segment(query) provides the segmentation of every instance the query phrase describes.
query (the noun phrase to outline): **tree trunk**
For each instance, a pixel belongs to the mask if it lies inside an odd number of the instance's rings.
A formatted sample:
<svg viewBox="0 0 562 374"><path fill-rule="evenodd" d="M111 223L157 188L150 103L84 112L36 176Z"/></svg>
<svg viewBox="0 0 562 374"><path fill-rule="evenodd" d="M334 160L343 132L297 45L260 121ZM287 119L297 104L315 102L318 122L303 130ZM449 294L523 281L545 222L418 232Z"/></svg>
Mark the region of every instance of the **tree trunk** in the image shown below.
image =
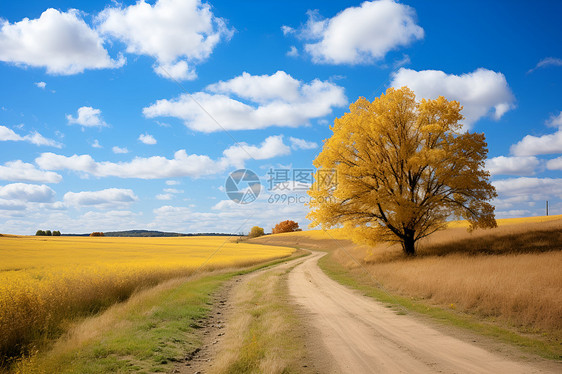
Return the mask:
<svg viewBox="0 0 562 374"><path fill-rule="evenodd" d="M414 237L415 231L411 230L405 230L405 234L403 238L402 239L402 245L404 253L408 256L414 256L416 255L415 250L415 242Z"/></svg>

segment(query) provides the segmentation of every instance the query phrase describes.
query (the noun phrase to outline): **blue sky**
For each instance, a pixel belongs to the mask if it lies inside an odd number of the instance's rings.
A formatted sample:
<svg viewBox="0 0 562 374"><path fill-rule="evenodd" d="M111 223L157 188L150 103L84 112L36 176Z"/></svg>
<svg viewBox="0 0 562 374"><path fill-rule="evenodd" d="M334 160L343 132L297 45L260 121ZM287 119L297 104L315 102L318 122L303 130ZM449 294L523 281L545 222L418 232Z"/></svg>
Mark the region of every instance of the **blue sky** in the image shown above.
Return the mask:
<svg viewBox="0 0 562 374"><path fill-rule="evenodd" d="M360 95L372 100L390 87L408 85L419 98L443 96L462 102L465 129L485 133L489 147L488 168L500 196L495 202L497 217L544 215L545 200L549 200L551 214L562 214L562 30L559 25L562 3L554 1L467 1L279 2L166 0L142 2L80 1L47 1L1 2L0 8L0 233L32 234L39 228L71 233L133 229L148 229L184 232L243 232L257 224L269 231L276 222L291 218L306 226L306 196L301 188L270 191L271 171L309 170L335 117L341 116ZM243 167L254 170L263 184L259 198L251 204L238 204L228 199L223 185L230 172Z"/></svg>

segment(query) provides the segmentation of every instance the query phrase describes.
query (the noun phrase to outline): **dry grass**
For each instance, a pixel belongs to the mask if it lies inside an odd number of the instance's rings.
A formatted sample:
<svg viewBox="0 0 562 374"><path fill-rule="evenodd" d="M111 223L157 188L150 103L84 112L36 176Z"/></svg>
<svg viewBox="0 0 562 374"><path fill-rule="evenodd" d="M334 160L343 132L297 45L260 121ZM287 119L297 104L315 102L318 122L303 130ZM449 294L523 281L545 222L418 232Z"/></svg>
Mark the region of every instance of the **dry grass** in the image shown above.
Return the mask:
<svg viewBox="0 0 562 374"><path fill-rule="evenodd" d="M425 299L430 303L464 312L472 313L490 320L497 320L508 325L518 327L524 331L545 332L556 340L562 337L562 220L559 216L544 220L536 219L500 220L498 228L491 230L480 230L470 233L458 226L435 234L420 243L417 249L419 255L415 258L405 258L399 245L381 245L377 247L357 246L346 240L313 239L321 235L300 233L291 236L263 238L270 244L285 245L293 244L308 247L307 242L316 242L316 248L332 251L332 259L344 265L353 273L362 273L366 270L390 292L412 297Z"/></svg>
<svg viewBox="0 0 562 374"><path fill-rule="evenodd" d="M190 275L195 272L232 267L241 267L292 254L291 248L265 247L231 242L229 238L212 237L176 238L132 238L4 237L0 239L0 318L0 364L6 364L10 357L16 357L64 332L70 322L82 316L91 315L129 297L138 290L150 287L166 280Z"/></svg>
<svg viewBox="0 0 562 374"><path fill-rule="evenodd" d="M240 373L291 373L296 372L305 373L311 370L301 368L305 347L304 341L299 335L298 322L288 302L288 294L286 280L287 268L278 267L258 274L237 289L233 298L235 302L235 312L230 319L221 351L213 362L213 366L209 369L209 373L228 373L233 374Z"/></svg>

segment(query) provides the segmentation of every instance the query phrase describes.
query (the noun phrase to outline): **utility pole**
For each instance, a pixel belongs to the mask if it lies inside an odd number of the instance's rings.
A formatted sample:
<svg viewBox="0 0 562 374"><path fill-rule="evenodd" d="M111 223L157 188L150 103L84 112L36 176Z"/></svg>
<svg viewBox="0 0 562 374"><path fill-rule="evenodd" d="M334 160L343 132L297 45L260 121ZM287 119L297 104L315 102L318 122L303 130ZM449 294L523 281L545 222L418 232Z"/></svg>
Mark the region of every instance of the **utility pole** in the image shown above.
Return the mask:
<svg viewBox="0 0 562 374"><path fill-rule="evenodd" d="M549 214L548 199L546 202L546 216L550 215Z"/></svg>

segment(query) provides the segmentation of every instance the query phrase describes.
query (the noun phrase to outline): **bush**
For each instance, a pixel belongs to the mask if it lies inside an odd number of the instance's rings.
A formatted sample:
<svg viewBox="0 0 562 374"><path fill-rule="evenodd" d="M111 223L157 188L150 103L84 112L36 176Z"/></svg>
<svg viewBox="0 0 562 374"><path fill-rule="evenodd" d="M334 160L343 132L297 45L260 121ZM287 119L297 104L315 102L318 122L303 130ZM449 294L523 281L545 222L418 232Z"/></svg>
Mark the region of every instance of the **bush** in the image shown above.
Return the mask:
<svg viewBox="0 0 562 374"><path fill-rule="evenodd" d="M52 234L51 230L46 230L45 233L46 236L52 236Z"/></svg>
<svg viewBox="0 0 562 374"><path fill-rule="evenodd" d="M52 236L61 236L61 235L60 231L56 230L52 232Z"/></svg>
<svg viewBox="0 0 562 374"><path fill-rule="evenodd" d="M297 222L291 220L287 220L279 223L273 228L272 233L274 234L288 232L301 231Z"/></svg>
<svg viewBox="0 0 562 374"><path fill-rule="evenodd" d="M97 236L104 236L104 233L102 232L93 232L89 235L92 237Z"/></svg>
<svg viewBox="0 0 562 374"><path fill-rule="evenodd" d="M34 235L39 236L44 236L46 235L45 231L41 230L37 230L36 234Z"/></svg>
<svg viewBox="0 0 562 374"><path fill-rule="evenodd" d="M259 237L260 236L264 235L264 229L260 227L256 226L252 227L248 236L251 238Z"/></svg>

